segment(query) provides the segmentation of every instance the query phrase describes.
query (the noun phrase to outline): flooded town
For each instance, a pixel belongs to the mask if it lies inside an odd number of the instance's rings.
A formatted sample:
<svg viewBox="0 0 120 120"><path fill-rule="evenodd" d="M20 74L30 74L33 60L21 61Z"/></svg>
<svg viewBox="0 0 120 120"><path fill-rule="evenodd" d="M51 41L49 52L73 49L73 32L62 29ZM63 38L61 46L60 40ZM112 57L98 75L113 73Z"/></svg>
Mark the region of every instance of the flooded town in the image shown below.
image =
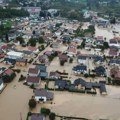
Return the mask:
<svg viewBox="0 0 120 120"><path fill-rule="evenodd" d="M91 4L89 3L69 0L61 0L57 1L49 0L41 1L35 0L33 1L23 0L15 2L7 0L2 0L0 3L0 72L0 120L78 120L120 120L120 22L119 18L113 16L109 18L107 13L101 14L95 10L90 10ZM103 7L111 5L111 0L103 0L103 2L98 0L98 4ZM79 6L87 6L87 9L82 9L79 17L77 13ZM120 4L120 0L115 0L114 5ZM61 11L60 7L61 3L63 7ZM66 16L65 12L71 15ZM75 4L76 8L73 7Z"/></svg>

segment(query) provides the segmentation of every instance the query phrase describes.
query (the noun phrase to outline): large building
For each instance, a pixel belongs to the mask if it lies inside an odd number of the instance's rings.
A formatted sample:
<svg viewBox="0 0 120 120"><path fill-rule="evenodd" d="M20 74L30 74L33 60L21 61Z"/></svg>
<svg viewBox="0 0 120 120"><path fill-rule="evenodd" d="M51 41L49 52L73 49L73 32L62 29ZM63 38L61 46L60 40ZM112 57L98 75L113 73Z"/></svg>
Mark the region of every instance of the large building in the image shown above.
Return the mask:
<svg viewBox="0 0 120 120"><path fill-rule="evenodd" d="M39 16L41 9L40 7L24 7L24 9L28 11L31 16Z"/></svg>

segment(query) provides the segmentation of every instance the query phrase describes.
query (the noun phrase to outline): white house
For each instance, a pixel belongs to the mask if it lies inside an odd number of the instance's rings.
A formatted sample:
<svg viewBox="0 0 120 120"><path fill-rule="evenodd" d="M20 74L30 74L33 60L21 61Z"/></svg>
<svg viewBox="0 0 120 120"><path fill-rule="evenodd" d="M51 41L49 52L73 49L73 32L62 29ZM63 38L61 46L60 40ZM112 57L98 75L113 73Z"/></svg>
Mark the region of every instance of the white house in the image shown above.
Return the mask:
<svg viewBox="0 0 120 120"><path fill-rule="evenodd" d="M48 90L42 89L37 89L33 92L35 93L35 97L36 101L41 101L46 102L47 100L50 101L48 100L53 100L53 93L46 91Z"/></svg>
<svg viewBox="0 0 120 120"><path fill-rule="evenodd" d="M4 88L4 84L2 80L0 80L0 91Z"/></svg>
<svg viewBox="0 0 120 120"><path fill-rule="evenodd" d="M9 59L10 58L14 59L23 58L24 57L24 53L20 52L11 51L7 53Z"/></svg>
<svg viewBox="0 0 120 120"><path fill-rule="evenodd" d="M78 57L78 63L80 64L84 64L85 66L87 58L87 57L83 55L79 56Z"/></svg>

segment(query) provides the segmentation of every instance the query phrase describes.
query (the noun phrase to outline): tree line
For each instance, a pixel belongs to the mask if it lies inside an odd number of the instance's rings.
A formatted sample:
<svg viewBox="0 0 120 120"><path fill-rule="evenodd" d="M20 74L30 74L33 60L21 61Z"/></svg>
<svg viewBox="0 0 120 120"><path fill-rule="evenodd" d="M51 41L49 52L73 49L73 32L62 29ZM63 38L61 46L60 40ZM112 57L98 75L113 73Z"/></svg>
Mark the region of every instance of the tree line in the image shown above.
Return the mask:
<svg viewBox="0 0 120 120"><path fill-rule="evenodd" d="M0 8L0 19L9 18L18 17L22 17L29 16L29 13L23 9L19 10L18 10L7 8L6 9Z"/></svg>

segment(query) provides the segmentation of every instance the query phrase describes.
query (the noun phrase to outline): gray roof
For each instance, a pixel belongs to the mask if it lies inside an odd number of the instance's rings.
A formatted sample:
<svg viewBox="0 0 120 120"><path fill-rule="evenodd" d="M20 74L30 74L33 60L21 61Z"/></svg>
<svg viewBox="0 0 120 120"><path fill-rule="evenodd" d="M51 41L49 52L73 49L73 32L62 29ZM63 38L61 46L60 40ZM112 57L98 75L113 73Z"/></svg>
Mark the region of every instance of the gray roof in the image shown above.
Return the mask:
<svg viewBox="0 0 120 120"><path fill-rule="evenodd" d="M44 115L43 115L39 113L33 113L31 116L31 120L45 120L44 117L45 119Z"/></svg>
<svg viewBox="0 0 120 120"><path fill-rule="evenodd" d="M54 94L44 89L36 89L35 92L35 96L44 96L48 99L53 99L53 96Z"/></svg>

